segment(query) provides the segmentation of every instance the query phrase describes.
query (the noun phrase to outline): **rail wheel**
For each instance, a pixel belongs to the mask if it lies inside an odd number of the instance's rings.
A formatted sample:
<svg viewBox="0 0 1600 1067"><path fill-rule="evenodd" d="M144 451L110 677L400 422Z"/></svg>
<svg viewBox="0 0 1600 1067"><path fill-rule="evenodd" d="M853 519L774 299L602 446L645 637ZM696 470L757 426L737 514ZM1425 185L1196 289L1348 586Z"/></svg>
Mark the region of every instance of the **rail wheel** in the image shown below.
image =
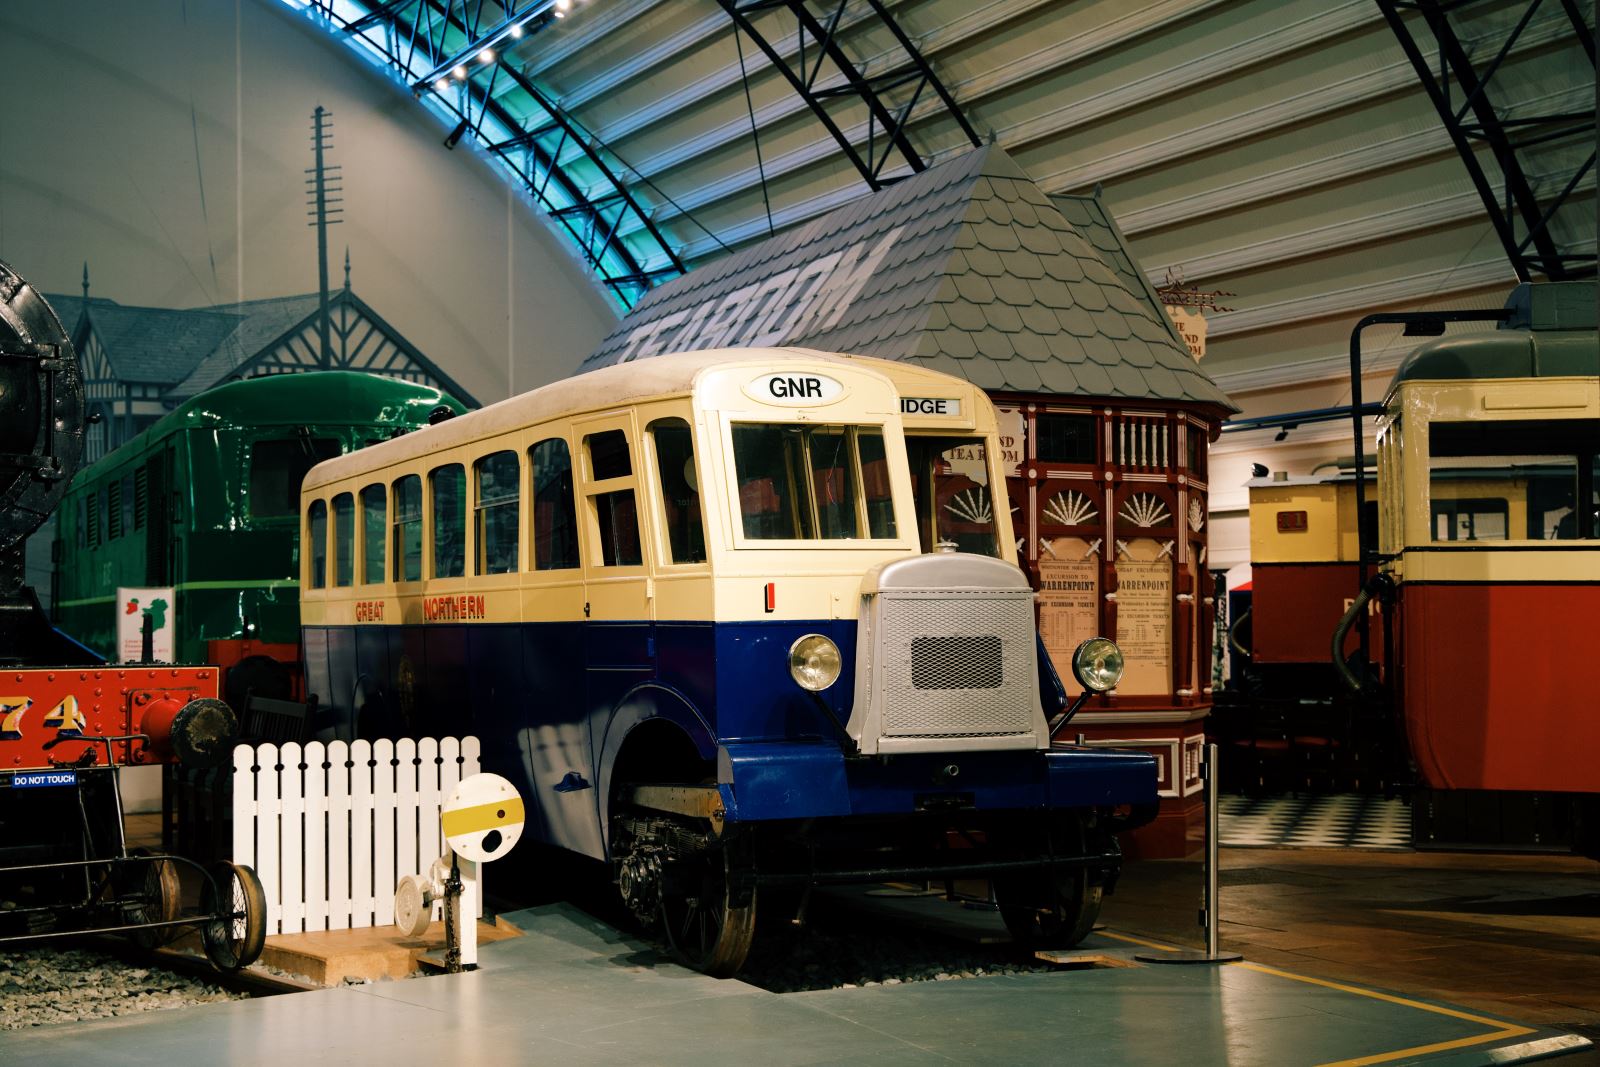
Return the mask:
<svg viewBox="0 0 1600 1067"><path fill-rule="evenodd" d="M266 919L266 905L262 886L254 871L248 866L222 861L212 866L201 889L200 909L207 918L201 927L202 940L206 956L218 970L231 973L254 962L259 957L264 946Z"/></svg>
<svg viewBox="0 0 1600 1067"><path fill-rule="evenodd" d="M741 893L730 873L728 850L716 847L671 861L671 870L663 880L659 913L672 951L682 964L715 977L730 977L740 969L749 953L755 928L756 903L754 886Z"/></svg>
<svg viewBox="0 0 1600 1067"><path fill-rule="evenodd" d="M1092 882L1088 869L1079 867L994 879L994 892L1003 921L1016 943L1028 949L1067 948L1078 944L1093 928L1099 916L1103 898L1103 887ZM1086 853L1089 836L1082 822L1076 820L1071 833L1061 845L1078 848L1080 854Z"/></svg>
<svg viewBox="0 0 1600 1067"><path fill-rule="evenodd" d="M152 856L146 849L132 851L130 857L137 861L132 870L126 877L125 893L137 901L124 907L124 921L130 924L169 922L178 919L181 913L181 889L176 866L169 858ZM164 944L172 937L175 927L158 927L129 930L129 938L141 948L152 949Z"/></svg>

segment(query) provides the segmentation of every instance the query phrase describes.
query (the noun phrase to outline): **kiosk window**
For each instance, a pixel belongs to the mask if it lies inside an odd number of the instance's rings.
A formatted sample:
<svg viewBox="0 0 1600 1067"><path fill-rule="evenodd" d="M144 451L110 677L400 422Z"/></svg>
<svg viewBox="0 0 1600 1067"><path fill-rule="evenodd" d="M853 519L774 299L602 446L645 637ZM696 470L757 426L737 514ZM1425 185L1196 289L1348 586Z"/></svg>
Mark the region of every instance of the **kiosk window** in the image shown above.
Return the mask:
<svg viewBox="0 0 1600 1067"><path fill-rule="evenodd" d="M360 495L363 538L363 553L362 584L380 584L385 580L386 510L386 490L382 483L374 483L363 488Z"/></svg>
<svg viewBox="0 0 1600 1067"><path fill-rule="evenodd" d="M662 419L651 424L649 428L654 443L663 515L671 562L677 564L700 563L706 560L700 497L695 469L691 430L683 419Z"/></svg>
<svg viewBox="0 0 1600 1067"><path fill-rule="evenodd" d="M350 493L342 493L333 498L334 532L334 584L338 586L349 586L353 584L355 536L354 519L354 499Z"/></svg>
<svg viewBox="0 0 1600 1067"><path fill-rule="evenodd" d="M317 500L312 502L308 511L307 538L309 544L310 588L318 589L326 587L327 513L325 501Z"/></svg>
<svg viewBox="0 0 1600 1067"><path fill-rule="evenodd" d="M593 495L593 503L601 541L602 566L637 566L643 564L634 489L628 488ZM626 436L618 429L585 436L592 478L595 482L632 476L631 460Z"/></svg>
<svg viewBox="0 0 1600 1067"><path fill-rule="evenodd" d="M394 482L393 550L396 581L407 582L420 580L422 576L422 535L423 517L421 479L416 475L407 475Z"/></svg>
<svg viewBox="0 0 1600 1067"><path fill-rule="evenodd" d="M432 578L463 577L465 570L465 473L462 464L449 464L434 469L429 476L432 497L433 523Z"/></svg>
<svg viewBox="0 0 1600 1067"><path fill-rule="evenodd" d="M298 507L301 484L307 472L318 463L342 453L337 439L304 436L290 439L258 440L250 445L248 505L251 518L268 518L294 515Z"/></svg>
<svg viewBox="0 0 1600 1067"><path fill-rule="evenodd" d="M580 566L570 452L564 439L552 438L536 444L530 451L531 480L533 500L532 516L534 565L536 570L572 569Z"/></svg>
<svg viewBox="0 0 1600 1067"><path fill-rule="evenodd" d="M482 458L475 463L476 497L476 566L478 574L499 574L515 572L518 568L518 499L520 472L517 453L511 451L501 451Z"/></svg>
<svg viewBox="0 0 1600 1067"><path fill-rule="evenodd" d="M1092 464L1096 462L1096 421L1094 415L1041 413L1035 417L1035 453L1038 460L1044 462L1079 464Z"/></svg>

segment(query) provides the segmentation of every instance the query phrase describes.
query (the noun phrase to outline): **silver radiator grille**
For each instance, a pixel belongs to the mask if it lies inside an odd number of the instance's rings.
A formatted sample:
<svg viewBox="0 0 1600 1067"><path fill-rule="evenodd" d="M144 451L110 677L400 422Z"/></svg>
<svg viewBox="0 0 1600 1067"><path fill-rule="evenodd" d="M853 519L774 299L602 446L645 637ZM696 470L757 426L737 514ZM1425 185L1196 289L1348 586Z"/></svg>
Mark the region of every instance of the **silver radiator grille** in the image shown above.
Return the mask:
<svg viewBox="0 0 1600 1067"><path fill-rule="evenodd" d="M882 593L880 628L874 643L880 651L883 674L883 737L973 737L1027 733L1033 729L1032 658L1033 633L1031 595L1007 591L978 592L899 591Z"/></svg>

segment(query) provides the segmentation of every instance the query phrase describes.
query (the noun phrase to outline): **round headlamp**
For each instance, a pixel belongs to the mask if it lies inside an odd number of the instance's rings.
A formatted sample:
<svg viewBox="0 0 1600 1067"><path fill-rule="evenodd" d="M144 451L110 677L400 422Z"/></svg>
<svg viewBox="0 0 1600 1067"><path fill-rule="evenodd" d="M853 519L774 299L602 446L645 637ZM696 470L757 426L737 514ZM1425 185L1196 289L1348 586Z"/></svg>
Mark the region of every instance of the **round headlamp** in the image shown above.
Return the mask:
<svg viewBox="0 0 1600 1067"><path fill-rule="evenodd" d="M842 659L838 647L827 637L817 634L808 634L795 641L789 652L789 669L792 677L797 684L810 691L819 692L825 690L837 681L842 669Z"/></svg>
<svg viewBox="0 0 1600 1067"><path fill-rule="evenodd" d="M1120 649L1114 641L1103 637L1094 637L1082 642L1072 655L1072 667L1075 677L1084 688L1097 693L1103 693L1116 687L1124 672L1124 658Z"/></svg>

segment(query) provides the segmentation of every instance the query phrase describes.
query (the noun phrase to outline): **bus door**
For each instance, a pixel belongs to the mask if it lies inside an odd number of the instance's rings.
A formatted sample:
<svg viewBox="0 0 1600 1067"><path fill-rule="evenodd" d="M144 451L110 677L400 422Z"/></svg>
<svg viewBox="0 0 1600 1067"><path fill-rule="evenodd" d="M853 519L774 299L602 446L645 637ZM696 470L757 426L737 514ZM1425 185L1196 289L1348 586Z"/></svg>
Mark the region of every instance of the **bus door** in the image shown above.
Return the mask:
<svg viewBox="0 0 1600 1067"><path fill-rule="evenodd" d="M628 691L655 675L653 628L655 592L641 524L646 511L638 430L631 412L608 414L576 423L573 430L579 476L578 499L585 577L585 663L591 728L597 751L610 714Z"/></svg>

